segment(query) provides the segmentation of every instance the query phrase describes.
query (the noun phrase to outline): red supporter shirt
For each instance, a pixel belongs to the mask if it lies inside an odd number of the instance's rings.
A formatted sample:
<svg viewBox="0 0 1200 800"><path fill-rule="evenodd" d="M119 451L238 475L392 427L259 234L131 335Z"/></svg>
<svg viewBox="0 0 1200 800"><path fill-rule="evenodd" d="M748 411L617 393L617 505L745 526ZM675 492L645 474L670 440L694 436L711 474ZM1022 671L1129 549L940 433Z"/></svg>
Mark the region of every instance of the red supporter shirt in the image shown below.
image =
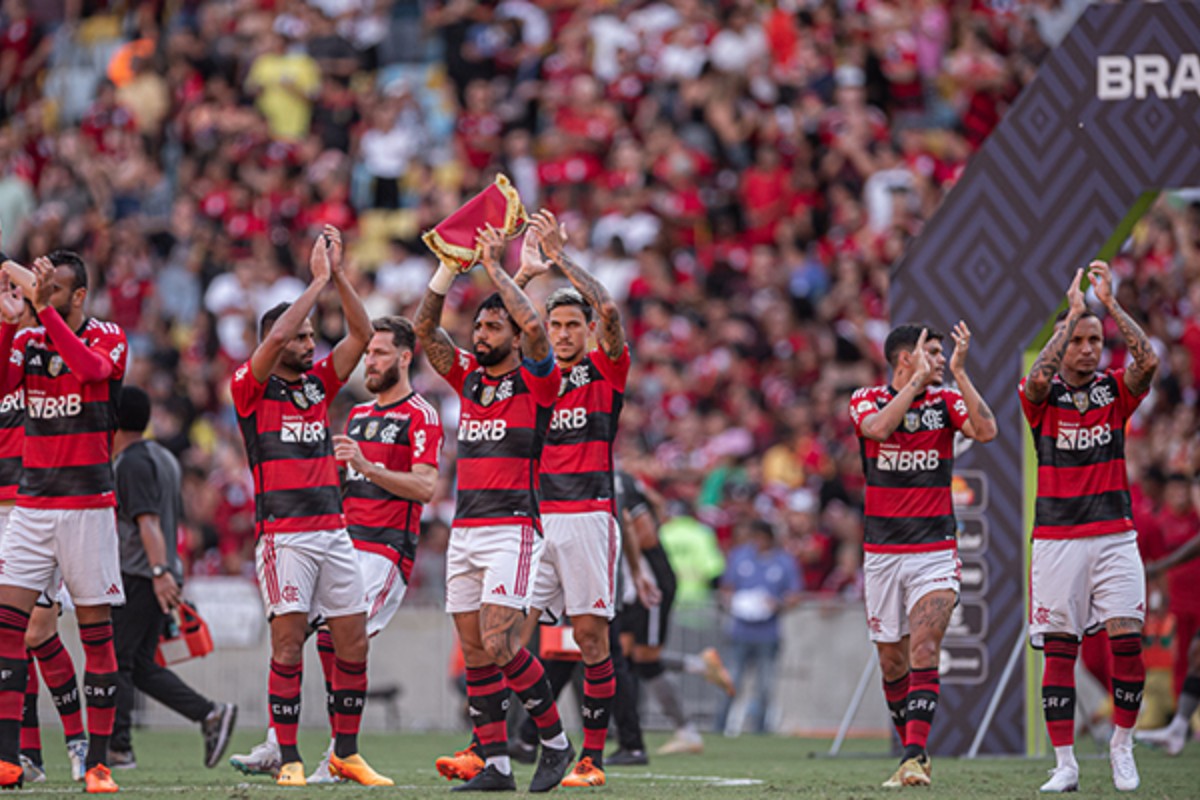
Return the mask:
<svg viewBox="0 0 1200 800"><path fill-rule="evenodd" d="M865 498L864 547L865 552L897 553L956 549L956 523L953 511L951 492L954 434L967 422L967 407L958 390L932 386L916 397L899 426L884 443L863 436L861 425L865 418L883 409L897 393L890 385L858 389L850 400L850 415L859 439L866 485Z"/></svg>
<svg viewBox="0 0 1200 800"><path fill-rule="evenodd" d="M459 392L462 402L458 438L456 527L510 524L533 524L540 532L538 480L539 463L562 380L562 372L552 365L545 377L539 377L530 368L534 363L525 359L515 370L498 377L491 377L484 372L472 354L459 349L453 366L444 379Z"/></svg>
<svg viewBox="0 0 1200 800"><path fill-rule="evenodd" d="M615 514L613 479L613 449L630 363L630 353L627 346L615 362L600 347L589 353L576 365L561 369L562 381L559 398L553 412L541 463L541 510L547 513L578 513L605 511Z"/></svg>
<svg viewBox="0 0 1200 800"><path fill-rule="evenodd" d="M413 466L422 464L437 468L443 435L442 425L436 410L423 398L414 393L388 407L369 402L355 406L348 417L346 434L358 443L364 456L374 463L394 472L411 472ZM403 579L408 583L415 557L423 504L394 494L368 480L355 470L347 468L342 485L342 492L348 530L356 548L385 556L398 565Z"/></svg>
<svg viewBox="0 0 1200 800"><path fill-rule="evenodd" d="M52 307L39 313L43 326L16 331L13 325L0 325L0 352L11 350L10 363L2 389L8 402L9 393L23 386L26 412L17 505L29 508L84 509L115 507L114 481L111 463L111 443L116 424L116 404L128 357L125 334L118 325L89 318L74 334Z"/></svg>
<svg viewBox="0 0 1200 800"><path fill-rule="evenodd" d="M18 388L6 394L0 401L0 501L12 502L16 498L22 467L22 454L24 439L24 389Z"/></svg>
<svg viewBox="0 0 1200 800"><path fill-rule="evenodd" d="M340 484L329 431L328 407L342 386L329 356L319 361L296 382L290 383L273 374L261 383L257 381L248 361L235 372L231 387L234 403L254 480L257 534L336 530L345 527Z"/></svg>
<svg viewBox="0 0 1200 800"><path fill-rule="evenodd" d="M1132 508L1125 459L1125 424L1145 396L1133 396L1125 385L1123 368L1096 374L1090 382L1080 387L1071 387L1057 375L1052 379L1049 394L1041 404L1033 404L1025 394L1025 378L1019 384L1019 394L1024 414L1032 430L1038 462L1038 484L1033 539L1071 539L1133 531Z"/></svg>

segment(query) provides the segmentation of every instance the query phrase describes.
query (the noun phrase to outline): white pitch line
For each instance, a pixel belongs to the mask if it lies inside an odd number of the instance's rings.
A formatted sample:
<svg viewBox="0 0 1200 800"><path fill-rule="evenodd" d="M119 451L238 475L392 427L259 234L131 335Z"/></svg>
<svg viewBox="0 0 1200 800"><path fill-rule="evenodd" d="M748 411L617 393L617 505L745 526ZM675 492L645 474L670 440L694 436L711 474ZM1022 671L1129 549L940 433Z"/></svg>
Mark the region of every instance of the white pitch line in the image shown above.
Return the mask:
<svg viewBox="0 0 1200 800"><path fill-rule="evenodd" d="M661 780L691 782L701 782L716 786L728 787L761 785L765 782L759 779L739 778L731 778L719 776L675 775L656 773L609 772L609 777L629 778L647 780Z"/></svg>

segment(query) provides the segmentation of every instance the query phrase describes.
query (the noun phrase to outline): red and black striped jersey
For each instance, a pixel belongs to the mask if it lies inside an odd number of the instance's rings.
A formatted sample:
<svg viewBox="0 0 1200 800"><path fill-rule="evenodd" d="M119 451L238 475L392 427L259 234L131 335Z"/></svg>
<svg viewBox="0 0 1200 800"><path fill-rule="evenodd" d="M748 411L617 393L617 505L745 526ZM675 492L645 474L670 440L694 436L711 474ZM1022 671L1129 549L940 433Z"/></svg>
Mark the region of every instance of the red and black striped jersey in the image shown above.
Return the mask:
<svg viewBox="0 0 1200 800"><path fill-rule="evenodd" d="M1071 387L1057 375L1051 381L1049 394L1041 404L1034 404L1026 397L1024 378L1018 386L1022 409L1032 430L1038 462L1038 484L1033 539L1067 539L1103 535L1133 530L1131 503L1125 460L1125 424L1146 395L1134 396L1125 384L1124 369L1115 369L1094 376L1090 382L1080 387Z"/></svg>
<svg viewBox="0 0 1200 800"><path fill-rule="evenodd" d="M484 372L472 354L460 349L450 371L444 377L459 393L462 401L458 434L456 526L477 526L532 523L540 531L539 502L539 464L554 405L558 398L561 376L550 357L541 365L526 359L515 369L499 377L491 377Z"/></svg>
<svg viewBox="0 0 1200 800"><path fill-rule="evenodd" d="M967 407L958 390L931 386L915 398L899 426L885 442L878 442L863 435L861 425L865 418L883 409L897 392L889 386L860 388L850 399L850 415L859 438L866 485L865 500L864 550L868 552L921 552L956 548L956 527L951 494L954 434L967 421Z"/></svg>
<svg viewBox="0 0 1200 800"><path fill-rule="evenodd" d="M52 307L41 312L42 325L13 333L13 325L2 325L0 342L11 341L10 366L2 388L6 393L22 386L24 395L25 417L21 470L16 504L27 508L83 509L115 507L115 498L111 454L112 437L116 427L116 404L128 357L126 336L118 325L89 318L73 333Z"/></svg>
<svg viewBox="0 0 1200 800"><path fill-rule="evenodd" d="M390 471L410 472L413 466L423 464L437 468L443 433L438 412L423 398L414 393L388 407L366 402L354 407L347 420L346 434L358 443L364 457ZM356 548L386 556L397 564L406 583L411 573L415 557L423 504L392 493L370 481L354 469L347 467L343 475L342 492L348 530Z"/></svg>
<svg viewBox="0 0 1200 800"><path fill-rule="evenodd" d="M255 485L256 529L258 534L336 530L345 527L339 479L329 430L328 407L342 386L329 356L318 362L296 382L290 383L273 374L261 383L257 381L248 361L237 369L232 382L231 390Z"/></svg>
<svg viewBox="0 0 1200 800"><path fill-rule="evenodd" d="M22 388L17 388L6 394L0 401L0 502L15 501L22 469L22 454L24 438L24 393Z"/></svg>
<svg viewBox="0 0 1200 800"><path fill-rule="evenodd" d="M616 435L630 363L630 355L627 347L615 362L600 347L589 353L577 364L562 369L562 382L559 399L554 409L541 462L541 511L545 513L576 513L603 511L614 513L613 445Z"/></svg>

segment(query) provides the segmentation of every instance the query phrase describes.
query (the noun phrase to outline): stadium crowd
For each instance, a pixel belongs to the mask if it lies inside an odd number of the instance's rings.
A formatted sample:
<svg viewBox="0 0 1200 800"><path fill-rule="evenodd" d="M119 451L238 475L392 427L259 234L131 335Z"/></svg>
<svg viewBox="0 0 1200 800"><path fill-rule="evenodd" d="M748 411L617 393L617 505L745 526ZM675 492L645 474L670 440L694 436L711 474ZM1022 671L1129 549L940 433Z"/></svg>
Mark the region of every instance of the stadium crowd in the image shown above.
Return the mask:
<svg viewBox="0 0 1200 800"><path fill-rule="evenodd" d="M260 313L304 289L311 239L325 222L345 230L355 279L371 314L412 313L435 264L417 237L502 172L511 177L528 208L550 207L568 225L571 253L620 300L635 355L618 446L620 463L666 497L669 515L703 521L727 550L750 519L770 519L799 565L806 590L854 595L860 590L862 474L845 400L855 387L883 381L889 268L949 191L965 164L1086 3L890 2L669 2L286 0L52 3L6 0L0 24L0 218L4 250L25 261L59 246L79 251L94 272L93 313L128 331L132 356L126 382L146 388L155 401L152 431L185 464L185 547L192 572L253 575L253 498L228 389L232 370L250 354ZM1122 304L1139 315L1162 358L1157 388L1135 419L1129 450L1141 528L1183 532L1176 518L1197 512L1161 496L1166 476L1200 474L1197 409L1200 366L1200 198L1176 193L1154 204L1114 263ZM452 437L409 602L437 600L454 474ZM447 302L446 326L460 341L488 284L478 277L458 284ZM413 384L455 426L455 400L422 361ZM338 305L318 308L318 336L327 350L344 328Z"/></svg>

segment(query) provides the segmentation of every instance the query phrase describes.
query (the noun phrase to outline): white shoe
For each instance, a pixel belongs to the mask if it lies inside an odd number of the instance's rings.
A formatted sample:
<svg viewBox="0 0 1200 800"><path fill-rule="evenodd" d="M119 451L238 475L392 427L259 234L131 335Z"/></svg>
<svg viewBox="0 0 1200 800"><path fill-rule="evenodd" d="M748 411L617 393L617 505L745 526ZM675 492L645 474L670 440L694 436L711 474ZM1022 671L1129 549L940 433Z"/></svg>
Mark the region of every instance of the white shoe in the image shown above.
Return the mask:
<svg viewBox="0 0 1200 800"><path fill-rule="evenodd" d="M1041 792L1053 793L1074 792L1078 790L1078 771L1077 767L1058 767L1050 771L1051 778L1039 788Z"/></svg>
<svg viewBox="0 0 1200 800"><path fill-rule="evenodd" d="M345 779L331 769L330 758L333 752L333 746L331 742L330 747L326 750L321 761L313 772L307 779L307 784L332 784L345 782Z"/></svg>
<svg viewBox="0 0 1200 800"><path fill-rule="evenodd" d="M264 774L277 775L282 763L281 753L278 745L275 741L268 740L255 746L249 754L241 755L242 754L233 755L230 759L230 764L237 770L247 775Z"/></svg>
<svg viewBox="0 0 1200 800"><path fill-rule="evenodd" d="M1186 720L1184 725L1180 726L1172 724L1160 729L1141 731L1135 731L1134 736L1139 743L1148 744L1157 747L1170 756L1176 756L1183 750L1187 743L1189 730Z"/></svg>
<svg viewBox="0 0 1200 800"><path fill-rule="evenodd" d="M22 779L24 783L41 783L46 781L46 775L44 769L36 764L29 758L22 753L19 757L19 762L23 771Z"/></svg>
<svg viewBox="0 0 1200 800"><path fill-rule="evenodd" d="M87 738L81 737L67 741L66 747L71 769L73 781L80 782L84 780L87 770L86 764L89 745Z"/></svg>
<svg viewBox="0 0 1200 800"><path fill-rule="evenodd" d="M1141 783L1133 755L1133 748L1131 744L1126 745L1110 745L1109 757L1112 768L1114 786L1120 791L1132 791L1137 789Z"/></svg>
<svg viewBox="0 0 1200 800"><path fill-rule="evenodd" d="M702 753L704 746L702 736L698 731L690 728L681 728L676 731L670 740L669 740L655 752L660 755L666 755L680 753Z"/></svg>

